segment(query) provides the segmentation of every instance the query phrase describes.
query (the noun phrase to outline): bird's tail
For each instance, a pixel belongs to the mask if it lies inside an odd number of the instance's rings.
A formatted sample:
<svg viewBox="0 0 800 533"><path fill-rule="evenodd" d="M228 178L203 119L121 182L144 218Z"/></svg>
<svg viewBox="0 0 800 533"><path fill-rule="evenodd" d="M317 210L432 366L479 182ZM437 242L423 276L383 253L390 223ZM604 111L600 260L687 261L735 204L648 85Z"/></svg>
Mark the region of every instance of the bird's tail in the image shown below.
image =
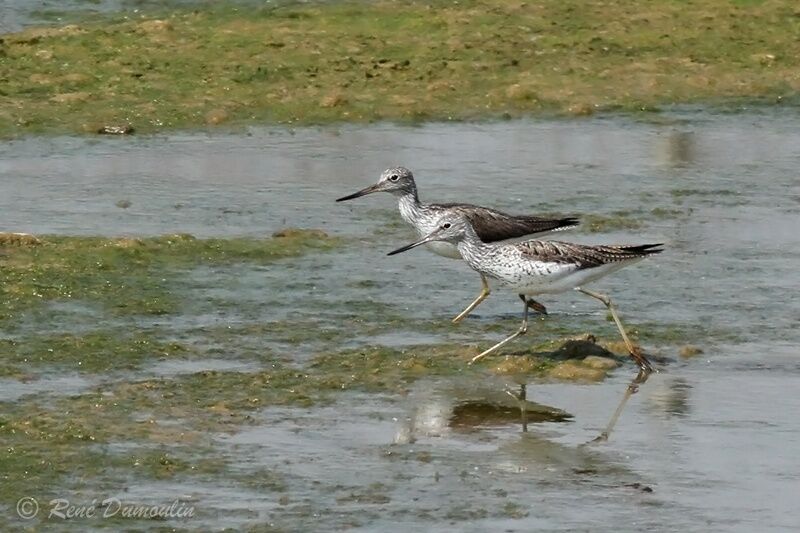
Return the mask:
<svg viewBox="0 0 800 533"><path fill-rule="evenodd" d="M652 255L660 253L664 251L663 246L665 245L662 243L658 243L654 244L648 244L625 246L620 246L620 249L635 255L639 255L644 256Z"/></svg>

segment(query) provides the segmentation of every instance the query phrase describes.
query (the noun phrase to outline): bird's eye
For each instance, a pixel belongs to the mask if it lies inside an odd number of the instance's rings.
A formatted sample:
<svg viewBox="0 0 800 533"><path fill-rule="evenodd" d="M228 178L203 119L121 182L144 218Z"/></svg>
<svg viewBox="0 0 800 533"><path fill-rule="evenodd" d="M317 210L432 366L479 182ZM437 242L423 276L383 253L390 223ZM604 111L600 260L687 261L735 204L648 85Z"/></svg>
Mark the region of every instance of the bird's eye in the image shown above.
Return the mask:
<svg viewBox="0 0 800 533"><path fill-rule="evenodd" d="M443 229L447 229L451 228L451 224L450 223L446 223L442 225L442 227Z"/></svg>
<svg viewBox="0 0 800 533"><path fill-rule="evenodd" d="M390 181L397 181L399 178L399 176L395 174L396 175L391 175L389 178Z"/></svg>

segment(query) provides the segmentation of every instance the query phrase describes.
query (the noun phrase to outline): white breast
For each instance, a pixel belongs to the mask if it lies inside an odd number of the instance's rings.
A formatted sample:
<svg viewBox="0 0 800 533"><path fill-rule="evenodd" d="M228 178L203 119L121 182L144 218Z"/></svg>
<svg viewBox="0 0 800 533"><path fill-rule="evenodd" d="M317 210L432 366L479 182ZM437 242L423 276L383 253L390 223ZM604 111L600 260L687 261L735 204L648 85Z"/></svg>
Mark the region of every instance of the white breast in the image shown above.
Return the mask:
<svg viewBox="0 0 800 533"><path fill-rule="evenodd" d="M415 205L413 201L410 197L405 197L400 199L399 206L401 217L408 223L413 226L416 232L420 238L425 237L438 228L441 216L433 213L428 209ZM428 243L425 245L428 250L438 255L453 259L461 259L461 256L456 245L445 242L438 241Z"/></svg>
<svg viewBox="0 0 800 533"><path fill-rule="evenodd" d="M436 241L436 242L425 243L428 250L438 255L454 259L461 259L461 255L456 246L446 242Z"/></svg>

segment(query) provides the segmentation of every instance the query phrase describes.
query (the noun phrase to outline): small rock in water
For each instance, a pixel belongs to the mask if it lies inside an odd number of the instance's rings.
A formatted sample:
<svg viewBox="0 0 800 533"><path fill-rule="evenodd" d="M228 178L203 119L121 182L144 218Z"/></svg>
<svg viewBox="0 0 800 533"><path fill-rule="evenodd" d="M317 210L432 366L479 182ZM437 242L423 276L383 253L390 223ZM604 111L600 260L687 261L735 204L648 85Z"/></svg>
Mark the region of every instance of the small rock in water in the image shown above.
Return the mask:
<svg viewBox="0 0 800 533"><path fill-rule="evenodd" d="M126 199L121 199L123 200L119 200L114 204L118 207L122 209L126 209L128 208L132 205L131 201L130 201Z"/></svg>
<svg viewBox="0 0 800 533"><path fill-rule="evenodd" d="M575 338L565 340L563 344L552 353L552 356L558 359L579 359L589 357L587 356L610 357L614 355L603 347L598 344L595 336L588 333Z"/></svg>
<svg viewBox="0 0 800 533"><path fill-rule="evenodd" d="M41 244L42 241L38 238L32 235L24 233L16 233L2 232L0 235L0 246L33 246Z"/></svg>
<svg viewBox="0 0 800 533"><path fill-rule="evenodd" d="M679 356L683 358L690 358L703 353L702 349L696 346L690 345L685 345L679 349Z"/></svg>

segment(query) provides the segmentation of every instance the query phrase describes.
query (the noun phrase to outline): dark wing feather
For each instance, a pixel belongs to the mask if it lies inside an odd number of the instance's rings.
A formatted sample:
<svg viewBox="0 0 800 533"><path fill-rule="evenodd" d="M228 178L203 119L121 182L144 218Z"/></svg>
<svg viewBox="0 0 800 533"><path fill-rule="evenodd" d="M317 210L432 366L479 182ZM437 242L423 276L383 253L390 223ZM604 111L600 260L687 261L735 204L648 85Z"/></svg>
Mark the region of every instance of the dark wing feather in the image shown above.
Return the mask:
<svg viewBox="0 0 800 533"><path fill-rule="evenodd" d="M592 268L610 263L638 259L662 252L661 244L627 245L600 245L592 246L556 241L540 241L534 240L517 244L523 254L537 261L576 264L580 268Z"/></svg>
<svg viewBox="0 0 800 533"><path fill-rule="evenodd" d="M496 210L468 204L437 204L438 207L459 212L467 217L480 239L486 243L522 237L527 235L564 229L578 225L579 221L576 217L549 218L521 215L510 215Z"/></svg>

